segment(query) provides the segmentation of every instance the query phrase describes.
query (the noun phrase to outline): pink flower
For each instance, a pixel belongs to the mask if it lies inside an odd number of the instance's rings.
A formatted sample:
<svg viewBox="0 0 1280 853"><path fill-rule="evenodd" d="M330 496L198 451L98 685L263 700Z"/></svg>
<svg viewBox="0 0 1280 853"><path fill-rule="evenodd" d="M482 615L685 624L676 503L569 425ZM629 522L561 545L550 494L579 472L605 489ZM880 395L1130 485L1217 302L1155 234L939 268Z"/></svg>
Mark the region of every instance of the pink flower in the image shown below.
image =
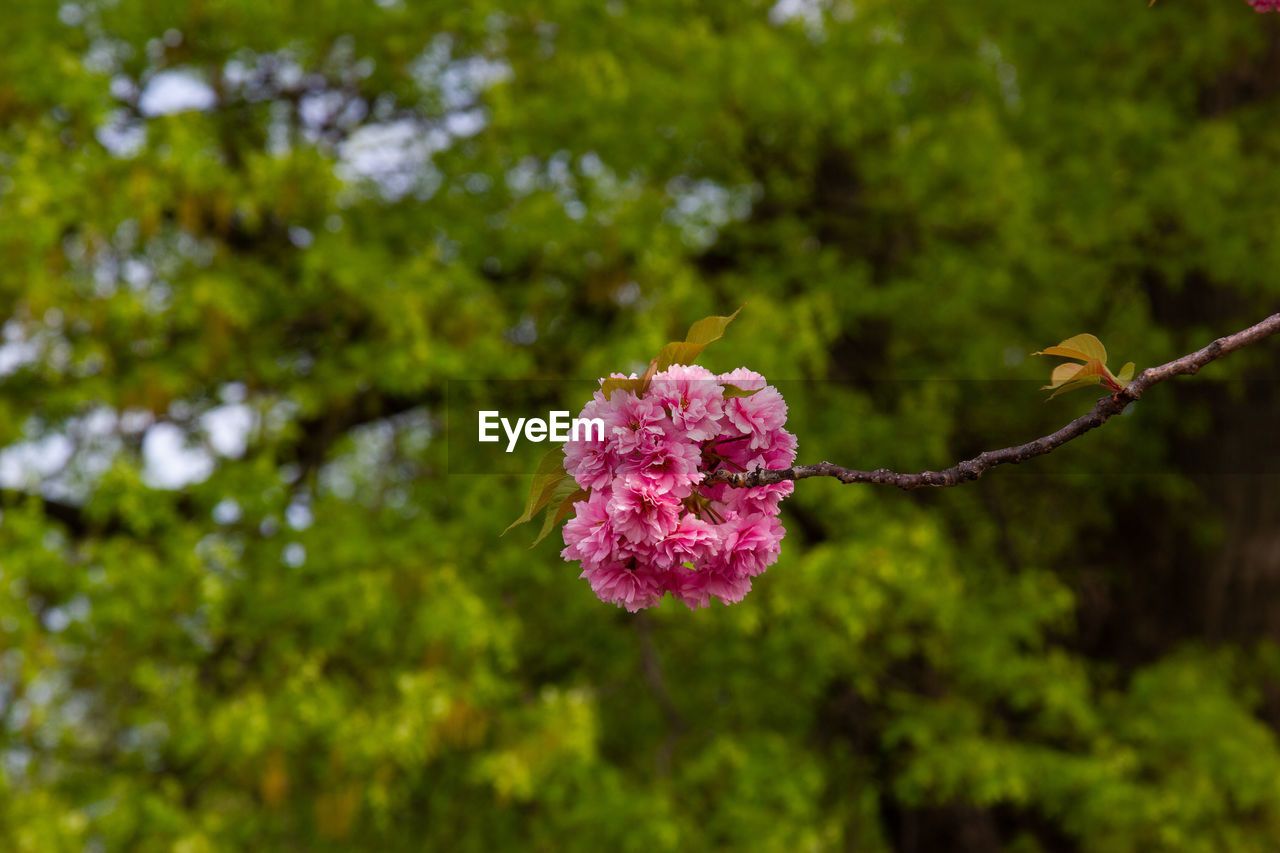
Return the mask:
<svg viewBox="0 0 1280 853"><path fill-rule="evenodd" d="M794 462L796 457L797 441L794 435L784 429L778 428L771 432L765 445L761 450L762 461L765 467L773 469L790 467Z"/></svg>
<svg viewBox="0 0 1280 853"><path fill-rule="evenodd" d="M710 600L710 592L708 588L709 574L704 571L691 570L683 567L677 567L669 573L667 583L668 588L674 595L691 609L696 609L709 606Z"/></svg>
<svg viewBox="0 0 1280 853"><path fill-rule="evenodd" d="M720 544L717 532L711 525L691 514L686 514L680 519L676 528L658 543L654 551L661 565L667 568L677 568L686 563L702 565L714 558Z"/></svg>
<svg viewBox="0 0 1280 853"><path fill-rule="evenodd" d="M580 487L588 489L598 489L607 487L614 477L613 462L608 451L608 445L604 437L600 437L596 431L588 429L581 432L575 441L572 435L564 447L565 456L564 465L565 471L572 475ZM610 410L610 403L601 391L597 391L578 416L580 419L605 418Z"/></svg>
<svg viewBox="0 0 1280 853"><path fill-rule="evenodd" d="M752 584L749 577L734 577L708 572L705 583L706 591L727 605L741 602L750 591Z"/></svg>
<svg viewBox="0 0 1280 853"><path fill-rule="evenodd" d="M593 591L601 601L625 607L631 613L656 604L665 592L665 579L661 573L638 568L631 568L619 563L585 568L580 577L588 581Z"/></svg>
<svg viewBox="0 0 1280 853"><path fill-rule="evenodd" d="M794 484L789 480L782 483L750 488L732 489L732 493L724 501L726 508L741 515L763 514L772 516L777 515L779 503L793 492Z"/></svg>
<svg viewBox="0 0 1280 853"><path fill-rule="evenodd" d="M602 418L607 426L603 440L583 438L565 445L565 468L590 497L574 504L574 515L563 527L563 559L581 561L582 574L600 599L634 611L654 605L668 591L691 608L707 607L713 597L728 605L743 600L753 580L777 560L785 531L777 520L780 501L792 493L792 482L739 489L722 484L700 486L707 474L722 467L735 471L789 467L795 460L796 438L784 428L787 406L779 393L759 374L744 368L717 376L700 367L675 365L655 376L643 393L617 390L608 398L598 391L583 409L580 418ZM748 397L723 398L725 383L755 393Z"/></svg>
<svg viewBox="0 0 1280 853"><path fill-rule="evenodd" d="M689 442L676 439L665 440L652 454L639 460L621 465L619 470L633 473L653 485L655 489L671 493L677 500L689 496L694 484L701 481L705 476L699 469L701 454L697 446Z"/></svg>
<svg viewBox="0 0 1280 853"><path fill-rule="evenodd" d="M631 474L621 484L615 483L606 509L614 527L622 537L633 543L659 541L676 528L681 505L669 492L660 490L646 479Z"/></svg>
<svg viewBox="0 0 1280 853"><path fill-rule="evenodd" d="M667 429L670 422L662 405L655 400L638 398L629 392L623 395L615 391L613 397L619 399L619 403L612 406L606 421L606 428L615 456L620 459L631 458L637 460L645 459L659 450L667 437Z"/></svg>
<svg viewBox="0 0 1280 853"><path fill-rule="evenodd" d="M560 553L565 560L581 560L585 566L597 566L613 558L616 551L617 539L607 510L609 491L592 492L587 501L579 501L574 503L575 515L565 523L562 533L566 546Z"/></svg>
<svg viewBox="0 0 1280 853"><path fill-rule="evenodd" d="M750 449L759 449L769 445L771 432L782 427L786 420L787 408L785 401L775 388L765 385L763 377L744 367L720 376L723 383L747 390L756 390L755 394L745 397L737 397L727 400L724 407L726 420L741 434L748 435Z"/></svg>
<svg viewBox="0 0 1280 853"><path fill-rule="evenodd" d="M660 372L654 376L648 394L667 408L673 423L691 441L704 441L718 434L724 405L722 388L715 374L699 366L672 365L665 371Z"/></svg>
<svg viewBox="0 0 1280 853"><path fill-rule="evenodd" d="M736 471L752 471L758 468L767 469L784 469L794 464L796 444L794 436L782 428L770 431L765 446L758 450L751 449L748 435L737 436L712 442L713 449L722 458L729 469ZM742 492L755 492L757 489L736 489L725 487L728 491L717 492L717 499L724 500L724 496ZM790 494L790 484L788 480L788 488L785 494Z"/></svg>
<svg viewBox="0 0 1280 853"><path fill-rule="evenodd" d="M763 572L778 559L780 544L785 531L774 516L758 513L733 518L720 525L723 545L718 566L720 573L729 577L753 577Z"/></svg>
<svg viewBox="0 0 1280 853"><path fill-rule="evenodd" d="M1280 9L1280 0L1245 0L1251 4L1257 13L1263 13L1273 11Z"/></svg>
<svg viewBox="0 0 1280 853"><path fill-rule="evenodd" d="M690 609L696 609L709 606L710 600L713 596L726 605L740 602L751 590L751 580L747 577L730 577L707 570L693 571L685 569L677 569L672 572L668 582L670 591Z"/></svg>
<svg viewBox="0 0 1280 853"><path fill-rule="evenodd" d="M745 391L759 390L765 388L767 383L763 375L744 367L741 367L727 373L720 374L719 381L724 385L731 385Z"/></svg>

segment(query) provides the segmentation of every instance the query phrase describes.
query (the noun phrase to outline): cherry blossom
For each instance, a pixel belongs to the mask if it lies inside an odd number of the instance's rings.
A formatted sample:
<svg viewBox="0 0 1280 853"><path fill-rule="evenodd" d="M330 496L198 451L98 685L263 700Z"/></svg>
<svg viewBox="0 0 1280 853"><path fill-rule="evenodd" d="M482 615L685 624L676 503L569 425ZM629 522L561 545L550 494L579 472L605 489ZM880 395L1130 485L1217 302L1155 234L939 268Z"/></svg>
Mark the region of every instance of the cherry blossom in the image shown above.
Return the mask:
<svg viewBox="0 0 1280 853"><path fill-rule="evenodd" d="M743 600L753 581L778 559L785 530L778 521L779 503L792 492L792 482L740 489L722 484L703 485L706 475L721 468L734 471L789 467L795 460L796 438L784 428L788 408L781 394L761 375L744 367L718 376L699 366L674 365L654 375L641 392L615 388L607 397L602 387L583 408L581 418L601 418L606 425L604 438L582 436L566 443L564 467L589 497L574 504L574 515L563 525L564 559L582 563L582 576L601 600L635 611L657 604L667 591L691 608L708 607L712 597L728 605Z"/></svg>

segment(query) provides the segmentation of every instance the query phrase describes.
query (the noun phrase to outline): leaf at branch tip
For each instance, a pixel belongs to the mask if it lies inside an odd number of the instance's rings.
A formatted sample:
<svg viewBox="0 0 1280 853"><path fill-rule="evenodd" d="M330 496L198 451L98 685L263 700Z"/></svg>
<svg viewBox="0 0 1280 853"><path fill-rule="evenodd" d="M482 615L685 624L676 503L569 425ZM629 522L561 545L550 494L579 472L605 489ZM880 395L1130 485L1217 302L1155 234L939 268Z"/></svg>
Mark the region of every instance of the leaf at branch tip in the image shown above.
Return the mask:
<svg viewBox="0 0 1280 853"><path fill-rule="evenodd" d="M728 325L741 312L743 305L732 314L726 317L720 316L714 316L703 318L692 325L685 339L687 343L705 346L721 338Z"/></svg>
<svg viewBox="0 0 1280 853"><path fill-rule="evenodd" d="M692 325L684 341L672 342L663 347L654 363L658 372L676 364L690 365L694 363L704 349L711 343L721 338L728 325L742 309L741 307L728 317L716 316L703 318Z"/></svg>
<svg viewBox="0 0 1280 853"><path fill-rule="evenodd" d="M562 447L557 446L547 451L539 462L531 482L529 495L524 512L503 531L503 535L515 527L531 520L534 515L551 501L553 492L559 484L571 476L564 471L564 456Z"/></svg>
<svg viewBox="0 0 1280 853"><path fill-rule="evenodd" d="M1083 333L1067 339L1056 345L1032 354L1035 355L1049 355L1070 358L1085 362L1096 359L1105 365L1107 358L1106 350L1100 340L1091 334Z"/></svg>
<svg viewBox="0 0 1280 853"><path fill-rule="evenodd" d="M744 397L749 397L757 393L762 389L758 388L754 389L745 389L729 384L722 385L724 399Z"/></svg>
<svg viewBox="0 0 1280 853"><path fill-rule="evenodd" d="M572 478L567 478L556 486L550 498L539 534L530 545L530 549L535 547L574 510L575 502L585 500L590 496L588 490L580 488ZM554 513L551 507L555 507Z"/></svg>
<svg viewBox="0 0 1280 853"><path fill-rule="evenodd" d="M1072 359L1084 363L1079 365L1068 363L1060 364L1053 369L1050 384L1042 388L1055 390L1048 400L1061 393L1101 382L1114 391L1129 383L1135 369L1132 362L1126 364L1117 377L1106 366L1107 352L1100 340L1091 334L1081 333L1032 355L1048 355Z"/></svg>

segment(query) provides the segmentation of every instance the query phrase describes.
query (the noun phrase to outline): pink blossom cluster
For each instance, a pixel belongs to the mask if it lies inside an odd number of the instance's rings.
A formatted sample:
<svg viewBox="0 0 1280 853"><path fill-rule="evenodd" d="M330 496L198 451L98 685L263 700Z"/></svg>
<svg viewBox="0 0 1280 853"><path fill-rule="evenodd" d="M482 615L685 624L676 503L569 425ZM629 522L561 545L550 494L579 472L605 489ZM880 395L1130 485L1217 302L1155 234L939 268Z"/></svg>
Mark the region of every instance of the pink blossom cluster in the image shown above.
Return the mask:
<svg viewBox="0 0 1280 853"><path fill-rule="evenodd" d="M1280 0L1247 0L1256 12L1262 13L1274 11L1280 8Z"/></svg>
<svg viewBox="0 0 1280 853"><path fill-rule="evenodd" d="M712 596L727 604L739 602L751 590L751 580L776 561L785 531L778 521L779 502L793 491L792 482L749 488L702 484L707 474L720 468L732 471L790 467L795 457L796 437L783 428L788 410L784 398L760 375L743 367L718 376L700 366L675 365L655 375L641 395L625 390L597 391L578 417L604 419L604 440L570 440L565 446L565 469L589 495L574 505L575 515L563 525L564 559L581 561L585 578L602 601L618 604L633 612L656 604L668 590L692 609L707 606ZM725 398L726 386L755 393Z"/></svg>

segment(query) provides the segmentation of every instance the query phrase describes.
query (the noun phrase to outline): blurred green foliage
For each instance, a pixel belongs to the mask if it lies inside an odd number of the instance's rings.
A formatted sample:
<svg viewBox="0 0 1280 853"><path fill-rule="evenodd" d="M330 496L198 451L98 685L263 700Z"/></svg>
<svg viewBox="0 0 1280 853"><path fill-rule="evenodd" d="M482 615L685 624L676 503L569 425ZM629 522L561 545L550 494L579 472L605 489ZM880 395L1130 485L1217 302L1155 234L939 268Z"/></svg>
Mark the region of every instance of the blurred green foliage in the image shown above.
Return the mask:
<svg viewBox="0 0 1280 853"><path fill-rule="evenodd" d="M1275 311L1280 265L1280 21L1235 2L940 3L923 0L495 3L9 0L0 32L0 296L4 310L0 436L6 481L0 532L0 850L412 850L1274 850L1280 841L1280 531L1274 345L1251 348L1148 395L1130 414L1044 459L955 489L910 494L806 480L784 507L784 554L742 605L692 613L672 602L636 618L599 603L549 542L497 536L523 504L525 477L449 475L442 420L448 379L586 378L633 370L697 318L749 305L702 361L722 371L746 364L783 383L802 460L917 471L1041 434L1091 406L1082 394L1043 404L1032 350L1087 328L1141 367L1162 362ZM184 488L167 487L143 461L164 427L213 463ZM228 446L216 425L235 415L250 425L244 447ZM66 464L22 468L24 446Z"/></svg>

